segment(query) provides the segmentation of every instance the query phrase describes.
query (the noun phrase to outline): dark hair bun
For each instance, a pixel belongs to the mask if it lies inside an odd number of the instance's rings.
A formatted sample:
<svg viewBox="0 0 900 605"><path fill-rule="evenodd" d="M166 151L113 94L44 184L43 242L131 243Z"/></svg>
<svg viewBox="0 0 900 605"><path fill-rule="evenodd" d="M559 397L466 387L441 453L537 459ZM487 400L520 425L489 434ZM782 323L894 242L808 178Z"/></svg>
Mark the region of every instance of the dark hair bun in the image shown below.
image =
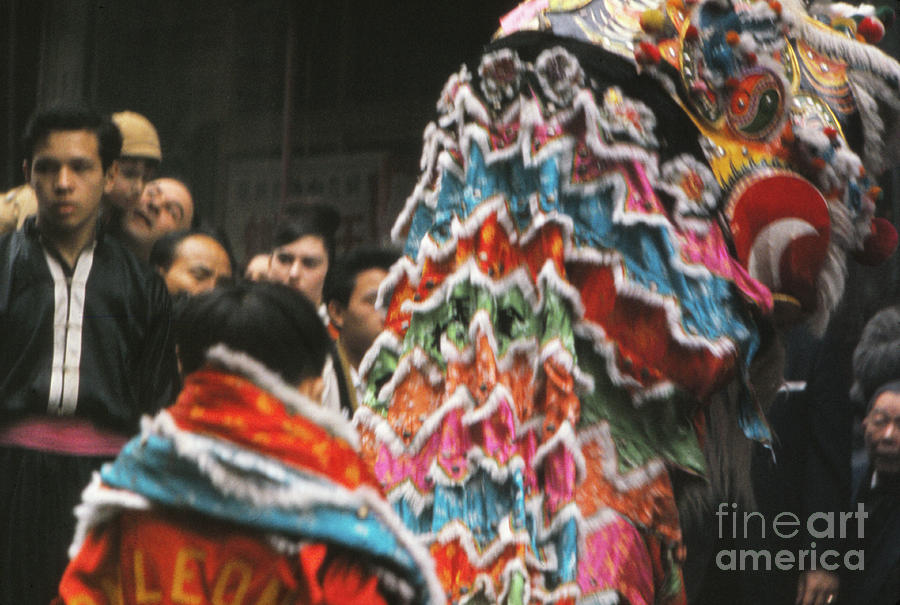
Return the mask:
<svg viewBox="0 0 900 605"><path fill-rule="evenodd" d="M212 290L188 299L179 310L176 321L176 338L183 371L188 374L205 364L206 350L217 344L223 344L231 349L248 354L292 384L298 384L302 379L320 375L331 348L331 340L314 306L298 291L277 283L242 281L219 286Z"/></svg>

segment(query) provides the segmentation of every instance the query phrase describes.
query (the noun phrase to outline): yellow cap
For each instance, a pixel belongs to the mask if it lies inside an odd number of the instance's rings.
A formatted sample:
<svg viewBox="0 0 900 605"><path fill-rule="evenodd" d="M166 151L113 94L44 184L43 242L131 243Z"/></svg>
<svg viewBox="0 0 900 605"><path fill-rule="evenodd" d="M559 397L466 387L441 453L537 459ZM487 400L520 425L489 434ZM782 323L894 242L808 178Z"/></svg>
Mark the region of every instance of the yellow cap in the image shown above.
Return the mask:
<svg viewBox="0 0 900 605"><path fill-rule="evenodd" d="M136 157L147 158L161 161L162 157L160 142L156 129L150 121L142 115L131 111L123 111L111 115L121 134L123 141L120 157Z"/></svg>

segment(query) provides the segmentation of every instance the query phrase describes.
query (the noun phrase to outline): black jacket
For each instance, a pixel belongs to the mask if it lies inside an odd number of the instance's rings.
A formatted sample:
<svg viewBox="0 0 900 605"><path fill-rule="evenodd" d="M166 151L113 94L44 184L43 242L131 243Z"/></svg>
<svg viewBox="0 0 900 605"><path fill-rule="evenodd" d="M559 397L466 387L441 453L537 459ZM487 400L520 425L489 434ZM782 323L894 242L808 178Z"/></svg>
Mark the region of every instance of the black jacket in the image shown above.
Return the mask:
<svg viewBox="0 0 900 605"><path fill-rule="evenodd" d="M140 415L153 412L171 403L179 385L170 314L171 301L160 277L142 264L114 238L99 234L93 249L83 252L72 269L43 243L33 218L21 230L0 236L0 424L26 415L54 414L82 416L103 427L130 433L137 430Z"/></svg>

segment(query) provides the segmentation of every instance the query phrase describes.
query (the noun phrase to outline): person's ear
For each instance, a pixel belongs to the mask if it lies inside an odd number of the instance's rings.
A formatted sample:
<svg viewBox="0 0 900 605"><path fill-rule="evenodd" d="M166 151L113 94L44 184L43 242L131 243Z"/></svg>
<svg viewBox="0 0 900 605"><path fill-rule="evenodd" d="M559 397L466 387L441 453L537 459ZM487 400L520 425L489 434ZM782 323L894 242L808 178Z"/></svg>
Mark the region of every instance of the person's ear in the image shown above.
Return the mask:
<svg viewBox="0 0 900 605"><path fill-rule="evenodd" d="M297 387L298 391L315 402L320 402L324 389L325 384L322 376L317 376L303 379Z"/></svg>
<svg viewBox="0 0 900 605"><path fill-rule="evenodd" d="M328 314L332 322L339 330L342 329L344 321L344 308L337 300L328 301L327 308Z"/></svg>
<svg viewBox="0 0 900 605"><path fill-rule="evenodd" d="M105 181L104 186L104 193L108 194L112 191L114 183L119 171L119 163L116 159L107 169L104 174Z"/></svg>

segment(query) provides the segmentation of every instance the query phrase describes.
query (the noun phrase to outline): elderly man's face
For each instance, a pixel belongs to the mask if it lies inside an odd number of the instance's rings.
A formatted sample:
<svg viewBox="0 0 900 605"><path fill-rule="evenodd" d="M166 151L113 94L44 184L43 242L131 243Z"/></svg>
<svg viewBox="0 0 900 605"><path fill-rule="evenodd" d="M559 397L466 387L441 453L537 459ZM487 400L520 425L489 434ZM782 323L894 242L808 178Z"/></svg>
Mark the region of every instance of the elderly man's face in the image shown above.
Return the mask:
<svg viewBox="0 0 900 605"><path fill-rule="evenodd" d="M196 295L214 288L220 279L232 277L232 267L226 250L214 239L203 234L194 234L181 241L177 246L172 264L162 275L170 294L186 293L190 295Z"/></svg>
<svg viewBox="0 0 900 605"><path fill-rule="evenodd" d="M900 474L900 393L887 391L879 395L863 422L866 446L872 463L877 472L885 474Z"/></svg>

